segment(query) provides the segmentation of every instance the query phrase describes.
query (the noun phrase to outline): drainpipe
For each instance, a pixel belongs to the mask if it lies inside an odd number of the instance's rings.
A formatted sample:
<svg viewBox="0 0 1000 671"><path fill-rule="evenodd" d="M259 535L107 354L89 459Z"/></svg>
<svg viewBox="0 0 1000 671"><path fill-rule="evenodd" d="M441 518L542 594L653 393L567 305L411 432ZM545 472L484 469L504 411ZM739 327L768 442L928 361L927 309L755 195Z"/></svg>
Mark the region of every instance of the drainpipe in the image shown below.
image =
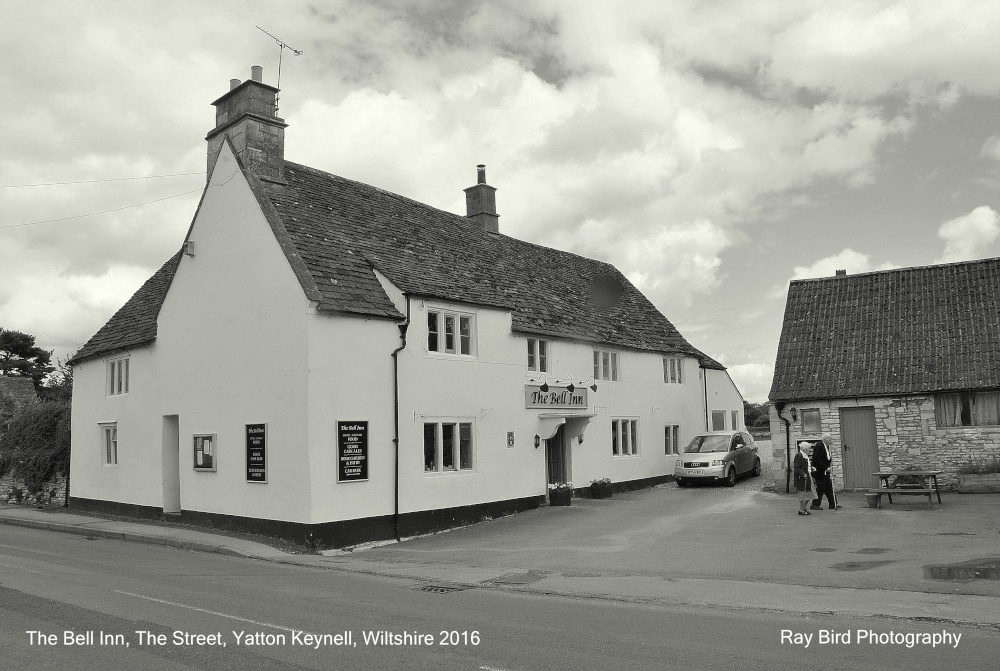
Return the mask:
<svg viewBox="0 0 1000 671"><path fill-rule="evenodd" d="M399 390L398 353L406 347L406 335L410 319L410 301L407 295L406 312L406 318L404 323L398 325L401 343L391 354L393 361L393 385L394 407L394 507L393 520L394 534L396 541L400 541L399 526Z"/></svg>
<svg viewBox="0 0 1000 671"><path fill-rule="evenodd" d="M702 368L703 380L704 398L706 427L706 432L711 431L710 417L708 400L707 387L708 368Z"/></svg>
<svg viewBox="0 0 1000 671"><path fill-rule="evenodd" d="M785 423L786 439L786 494L790 492L791 462L790 451L790 422L785 418L781 414L785 406L785 402L775 402L775 408L779 418Z"/></svg>

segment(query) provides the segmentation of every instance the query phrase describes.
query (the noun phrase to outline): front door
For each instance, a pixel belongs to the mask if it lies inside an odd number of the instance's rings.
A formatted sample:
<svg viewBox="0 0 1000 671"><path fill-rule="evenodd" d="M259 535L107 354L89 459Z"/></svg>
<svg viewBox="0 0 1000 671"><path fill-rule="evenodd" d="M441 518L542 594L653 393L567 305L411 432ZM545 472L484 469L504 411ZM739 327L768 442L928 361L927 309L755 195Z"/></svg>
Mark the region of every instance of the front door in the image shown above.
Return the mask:
<svg viewBox="0 0 1000 671"><path fill-rule="evenodd" d="M873 407L840 408L842 457L844 477L844 485L846 489L878 488L878 478L872 474L879 470L875 422L875 412Z"/></svg>
<svg viewBox="0 0 1000 671"><path fill-rule="evenodd" d="M560 426L554 436L546 441L547 482L551 484L568 481L567 475L565 447L563 426Z"/></svg>

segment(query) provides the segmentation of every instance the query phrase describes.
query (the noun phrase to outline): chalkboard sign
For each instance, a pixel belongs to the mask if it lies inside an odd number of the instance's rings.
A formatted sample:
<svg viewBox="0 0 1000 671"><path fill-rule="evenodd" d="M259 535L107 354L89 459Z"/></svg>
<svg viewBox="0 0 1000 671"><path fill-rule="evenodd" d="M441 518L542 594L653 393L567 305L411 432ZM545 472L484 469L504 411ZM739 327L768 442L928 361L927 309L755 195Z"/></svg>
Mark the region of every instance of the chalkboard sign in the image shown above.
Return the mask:
<svg viewBox="0 0 1000 671"><path fill-rule="evenodd" d="M266 463L266 424L247 424L246 429L246 482L267 483Z"/></svg>
<svg viewBox="0 0 1000 671"><path fill-rule="evenodd" d="M345 421L337 423L338 431L338 482L364 481L368 479L368 421Z"/></svg>

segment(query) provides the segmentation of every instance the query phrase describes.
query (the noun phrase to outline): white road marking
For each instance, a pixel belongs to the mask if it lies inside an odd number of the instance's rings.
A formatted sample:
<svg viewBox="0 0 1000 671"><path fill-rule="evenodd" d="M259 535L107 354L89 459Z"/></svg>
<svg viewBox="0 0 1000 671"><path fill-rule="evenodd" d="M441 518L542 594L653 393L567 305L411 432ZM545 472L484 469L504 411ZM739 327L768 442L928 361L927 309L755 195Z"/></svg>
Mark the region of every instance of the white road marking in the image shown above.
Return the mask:
<svg viewBox="0 0 1000 671"><path fill-rule="evenodd" d="M40 575L52 575L47 573L46 573L18 567L0 563L0 567L1 566L8 568L27 572Z"/></svg>
<svg viewBox="0 0 1000 671"><path fill-rule="evenodd" d="M116 590L112 590L117 593L177 607L184 608L204 613L227 618L248 623L267 627L290 632L303 631L275 624L257 621L228 614L174 602L139 594Z"/></svg>

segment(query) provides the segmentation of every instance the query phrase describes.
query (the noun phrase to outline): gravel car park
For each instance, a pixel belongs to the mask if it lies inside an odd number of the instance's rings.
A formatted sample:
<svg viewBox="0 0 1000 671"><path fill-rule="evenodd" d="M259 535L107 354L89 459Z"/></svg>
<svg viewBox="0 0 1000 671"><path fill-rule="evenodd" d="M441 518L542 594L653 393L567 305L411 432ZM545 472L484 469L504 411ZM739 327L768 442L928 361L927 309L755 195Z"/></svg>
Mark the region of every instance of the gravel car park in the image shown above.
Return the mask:
<svg viewBox="0 0 1000 671"><path fill-rule="evenodd" d="M759 476L761 472L761 462L755 441L749 433L740 431L706 433L695 436L676 460L674 474L678 486L685 486L693 482L722 482L727 486L733 486L739 477L747 475Z"/></svg>

